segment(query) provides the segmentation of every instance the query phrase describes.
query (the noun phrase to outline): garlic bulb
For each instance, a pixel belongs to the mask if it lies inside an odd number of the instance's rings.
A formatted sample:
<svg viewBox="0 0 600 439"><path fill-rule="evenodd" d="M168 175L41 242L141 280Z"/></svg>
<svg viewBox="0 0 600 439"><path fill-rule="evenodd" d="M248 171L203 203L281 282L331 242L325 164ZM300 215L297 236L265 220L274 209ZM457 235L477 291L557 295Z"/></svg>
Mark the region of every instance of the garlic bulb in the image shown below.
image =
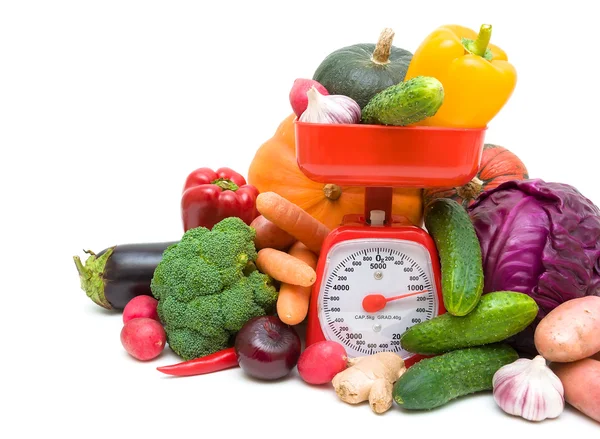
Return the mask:
<svg viewBox="0 0 600 439"><path fill-rule="evenodd" d="M359 122L361 117L361 110L359 105L352 98L342 95L322 95L313 85L307 92L308 104L307 108L300 116L299 121L313 123L346 124L354 124Z"/></svg>
<svg viewBox="0 0 600 439"><path fill-rule="evenodd" d="M564 408L564 390L561 381L547 365L543 357L538 355L532 360L523 358L504 366L497 371L493 378L493 395L496 402L504 412L521 417L531 421L539 421L549 418L556 418L561 414Z"/></svg>

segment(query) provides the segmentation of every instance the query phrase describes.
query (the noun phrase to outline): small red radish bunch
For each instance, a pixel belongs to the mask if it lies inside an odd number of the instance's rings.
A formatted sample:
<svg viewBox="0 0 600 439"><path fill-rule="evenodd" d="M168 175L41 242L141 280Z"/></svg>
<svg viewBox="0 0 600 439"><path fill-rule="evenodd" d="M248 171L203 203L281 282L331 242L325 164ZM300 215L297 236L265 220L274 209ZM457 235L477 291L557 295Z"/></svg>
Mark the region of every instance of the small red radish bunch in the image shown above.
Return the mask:
<svg viewBox="0 0 600 439"><path fill-rule="evenodd" d="M124 325L120 335L121 342L126 351L133 357L139 360L144 361L150 360L156 358L164 349L166 342L166 333L158 318L157 309L158 301L152 297L145 295L141 295L134 298L128 302L123 311L123 321Z"/></svg>
<svg viewBox="0 0 600 439"><path fill-rule="evenodd" d="M299 118L307 108L308 102L307 92L314 86L321 95L329 95L329 93L323 85L316 81L311 79L304 79L300 78L295 80L289 95L289 100L295 115Z"/></svg>
<svg viewBox="0 0 600 439"><path fill-rule="evenodd" d="M297 369L301 378L307 383L317 385L329 383L340 372L346 369L348 365L347 363L348 359L345 349L341 344L331 341L321 341L308 346L302 353L298 361Z"/></svg>

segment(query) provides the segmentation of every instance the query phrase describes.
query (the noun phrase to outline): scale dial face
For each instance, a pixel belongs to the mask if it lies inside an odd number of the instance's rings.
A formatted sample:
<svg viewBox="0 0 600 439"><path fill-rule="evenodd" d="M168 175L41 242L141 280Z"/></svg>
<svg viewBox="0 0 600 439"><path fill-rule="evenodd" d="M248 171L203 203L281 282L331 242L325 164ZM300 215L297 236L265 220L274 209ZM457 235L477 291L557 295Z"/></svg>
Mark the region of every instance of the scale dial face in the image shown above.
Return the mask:
<svg viewBox="0 0 600 439"><path fill-rule="evenodd" d="M325 338L343 344L350 357L364 356L386 351L398 353L406 360L414 355L401 348L400 337L409 328L415 324L432 318L438 314L438 300L430 253L424 246L413 241L396 239L354 239L336 244L328 252L318 299L317 309L320 325ZM383 309L368 313L365 309L373 308L362 303L366 296L380 295L388 299L408 295L385 303Z"/></svg>

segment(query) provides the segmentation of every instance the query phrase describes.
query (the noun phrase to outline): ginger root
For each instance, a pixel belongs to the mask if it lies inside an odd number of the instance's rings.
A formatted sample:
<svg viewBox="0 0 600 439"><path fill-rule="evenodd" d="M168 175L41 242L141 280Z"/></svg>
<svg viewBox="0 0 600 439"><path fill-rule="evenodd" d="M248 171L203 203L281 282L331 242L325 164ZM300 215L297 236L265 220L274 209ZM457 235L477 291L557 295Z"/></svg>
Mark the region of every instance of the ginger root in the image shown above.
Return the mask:
<svg viewBox="0 0 600 439"><path fill-rule="evenodd" d="M342 401L352 404L357 404L368 400L372 410L378 414L385 413L392 405L392 392L394 384L406 370L403 359L397 354L390 352L382 352L370 356L348 359L349 368L337 374L332 381L335 391Z"/></svg>

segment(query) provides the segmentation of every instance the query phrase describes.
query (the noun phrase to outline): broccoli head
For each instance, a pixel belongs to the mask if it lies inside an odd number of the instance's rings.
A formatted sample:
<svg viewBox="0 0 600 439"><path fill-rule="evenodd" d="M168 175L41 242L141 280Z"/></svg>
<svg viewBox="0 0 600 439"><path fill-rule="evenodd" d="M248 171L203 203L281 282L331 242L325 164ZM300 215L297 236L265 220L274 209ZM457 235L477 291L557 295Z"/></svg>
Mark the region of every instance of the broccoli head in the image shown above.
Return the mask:
<svg viewBox="0 0 600 439"><path fill-rule="evenodd" d="M229 217L216 224L211 230L201 227L188 230L179 242L168 247L155 271L151 284L152 293L158 301L158 315L164 326L170 348L185 360L201 357L230 346L233 337L247 321L254 317L273 313L277 298L277 292L270 277L256 270L254 263L258 255L254 244L255 230L236 217Z"/></svg>

